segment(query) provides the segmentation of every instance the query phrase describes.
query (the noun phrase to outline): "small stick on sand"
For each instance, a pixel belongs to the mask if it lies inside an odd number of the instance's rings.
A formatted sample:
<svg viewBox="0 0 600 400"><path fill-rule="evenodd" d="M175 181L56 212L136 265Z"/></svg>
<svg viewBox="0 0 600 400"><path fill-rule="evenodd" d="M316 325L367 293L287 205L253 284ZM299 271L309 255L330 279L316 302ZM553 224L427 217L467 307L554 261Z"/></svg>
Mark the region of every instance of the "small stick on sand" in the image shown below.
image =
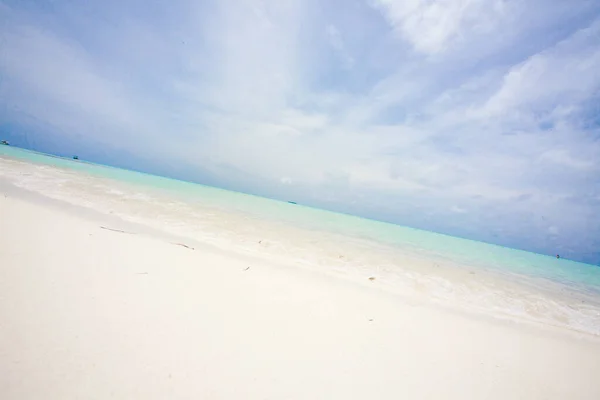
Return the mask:
<svg viewBox="0 0 600 400"><path fill-rule="evenodd" d="M194 248L184 244L180 243L175 243L173 242L172 244L184 247L189 249L194 250Z"/></svg>
<svg viewBox="0 0 600 400"><path fill-rule="evenodd" d="M134 233L128 232L122 230L110 228L102 226L99 227L102 229L108 230L121 233L131 234L135 234Z"/></svg>

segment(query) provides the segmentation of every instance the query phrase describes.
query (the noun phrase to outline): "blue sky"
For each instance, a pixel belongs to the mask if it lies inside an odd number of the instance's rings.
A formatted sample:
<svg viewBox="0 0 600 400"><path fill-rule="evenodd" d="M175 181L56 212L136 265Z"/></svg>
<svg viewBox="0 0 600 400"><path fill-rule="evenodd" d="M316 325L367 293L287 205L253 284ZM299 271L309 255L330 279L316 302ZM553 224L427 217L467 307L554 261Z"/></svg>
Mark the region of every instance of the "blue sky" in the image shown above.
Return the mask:
<svg viewBox="0 0 600 400"><path fill-rule="evenodd" d="M16 1L0 1L0 135L20 146L97 161L372 217L416 227L600 264L600 1L542 1L458 0L268 1Z"/></svg>

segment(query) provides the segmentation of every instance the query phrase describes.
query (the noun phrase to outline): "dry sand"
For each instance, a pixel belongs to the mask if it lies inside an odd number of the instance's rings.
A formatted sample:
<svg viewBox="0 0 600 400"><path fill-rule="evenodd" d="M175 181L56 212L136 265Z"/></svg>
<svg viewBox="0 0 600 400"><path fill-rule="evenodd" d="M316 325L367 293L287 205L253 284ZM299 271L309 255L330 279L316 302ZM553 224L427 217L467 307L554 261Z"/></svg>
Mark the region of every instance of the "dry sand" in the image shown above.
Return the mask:
<svg viewBox="0 0 600 400"><path fill-rule="evenodd" d="M600 342L598 338L547 327L535 327L448 311L379 290L375 281L365 286L314 272L203 248L188 248L165 239L122 228L113 224L0 193L0 399L23 399L451 399L600 399Z"/></svg>

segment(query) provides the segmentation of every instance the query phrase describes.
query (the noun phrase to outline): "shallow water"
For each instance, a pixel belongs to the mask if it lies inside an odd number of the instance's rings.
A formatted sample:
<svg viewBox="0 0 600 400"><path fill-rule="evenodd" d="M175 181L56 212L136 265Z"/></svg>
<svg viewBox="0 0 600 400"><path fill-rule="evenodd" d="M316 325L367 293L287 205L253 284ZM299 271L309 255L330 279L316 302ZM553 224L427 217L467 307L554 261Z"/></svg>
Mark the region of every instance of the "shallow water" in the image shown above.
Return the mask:
<svg viewBox="0 0 600 400"><path fill-rule="evenodd" d="M229 250L266 256L272 259L302 264L315 269L361 281L375 276L377 284L407 296L415 296L442 304L450 304L485 313L561 326L600 335L600 267L400 226L186 182L115 168L55 157L0 145L0 177L14 185L56 199L98 211Z"/></svg>

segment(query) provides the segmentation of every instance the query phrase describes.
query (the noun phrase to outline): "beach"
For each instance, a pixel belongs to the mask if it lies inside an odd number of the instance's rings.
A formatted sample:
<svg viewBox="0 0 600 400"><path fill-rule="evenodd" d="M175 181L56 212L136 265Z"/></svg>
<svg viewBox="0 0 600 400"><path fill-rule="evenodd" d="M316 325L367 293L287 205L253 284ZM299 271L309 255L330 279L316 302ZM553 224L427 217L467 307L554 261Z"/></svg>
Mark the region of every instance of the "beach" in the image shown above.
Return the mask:
<svg viewBox="0 0 600 400"><path fill-rule="evenodd" d="M393 0L329 1L52 1L0 0L0 400L600 400L600 0L549 1Z"/></svg>
<svg viewBox="0 0 600 400"><path fill-rule="evenodd" d="M344 275L308 267L294 258L273 257L270 253L235 251L147 224L111 213L78 206L17 187L21 179L15 171L0 187L0 397L4 399L136 398L271 399L389 399L408 398L431 399L600 399L600 337L594 333L527 319L499 318L492 308L476 310L429 300L429 292L390 290L383 273L358 271ZM80 186L81 196L94 196L91 188Z"/></svg>

